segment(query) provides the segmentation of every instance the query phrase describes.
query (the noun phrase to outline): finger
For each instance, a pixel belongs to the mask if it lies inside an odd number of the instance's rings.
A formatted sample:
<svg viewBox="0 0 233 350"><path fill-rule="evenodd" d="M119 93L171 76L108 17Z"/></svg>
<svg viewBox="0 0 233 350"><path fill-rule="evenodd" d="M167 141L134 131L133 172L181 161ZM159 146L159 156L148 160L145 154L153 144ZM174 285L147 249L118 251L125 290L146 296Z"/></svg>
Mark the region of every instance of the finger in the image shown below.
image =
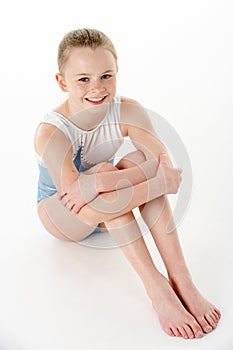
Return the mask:
<svg viewBox="0 0 233 350"><path fill-rule="evenodd" d="M73 208L75 204L73 202L69 201L66 205L66 208L71 211L72 211Z"/></svg>
<svg viewBox="0 0 233 350"><path fill-rule="evenodd" d="M166 163L167 165L167 159L168 161L167 154L165 153L161 153L159 157L159 162L162 163Z"/></svg>
<svg viewBox="0 0 233 350"><path fill-rule="evenodd" d="M72 211L76 214L78 214L79 210L80 212L81 206L76 204L75 204L72 209Z"/></svg>
<svg viewBox="0 0 233 350"><path fill-rule="evenodd" d="M66 195L61 199L62 204L66 207L70 200L69 201Z"/></svg>
<svg viewBox="0 0 233 350"><path fill-rule="evenodd" d="M181 174L183 171L183 169L182 168L178 168L179 173Z"/></svg>
<svg viewBox="0 0 233 350"><path fill-rule="evenodd" d="M58 199L61 200L68 194L65 192L62 193L58 193Z"/></svg>

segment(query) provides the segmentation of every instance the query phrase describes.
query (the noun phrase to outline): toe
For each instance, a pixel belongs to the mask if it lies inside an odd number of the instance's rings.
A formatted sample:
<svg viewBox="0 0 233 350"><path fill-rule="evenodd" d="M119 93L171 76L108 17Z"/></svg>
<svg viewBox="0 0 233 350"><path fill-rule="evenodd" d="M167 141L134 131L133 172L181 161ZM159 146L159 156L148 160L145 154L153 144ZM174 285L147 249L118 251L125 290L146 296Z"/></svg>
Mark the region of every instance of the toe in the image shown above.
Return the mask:
<svg viewBox="0 0 233 350"><path fill-rule="evenodd" d="M211 314L210 314L216 325L217 325L218 321L219 323L219 318L217 314L216 314L214 310L212 310Z"/></svg>
<svg viewBox="0 0 233 350"><path fill-rule="evenodd" d="M206 314L205 316L205 320L206 319L208 323L213 329L216 328L216 323L211 315L212 314Z"/></svg>
<svg viewBox="0 0 233 350"><path fill-rule="evenodd" d="M192 330L188 325L184 325L184 328L187 334L189 339L193 339L194 338L194 334Z"/></svg>
<svg viewBox="0 0 233 350"><path fill-rule="evenodd" d="M174 337L175 336L171 328L167 328L163 330L169 335Z"/></svg>
<svg viewBox="0 0 233 350"><path fill-rule="evenodd" d="M213 314L215 317L216 322L218 322L220 318L220 317L216 310L215 311L214 309Z"/></svg>
<svg viewBox="0 0 233 350"><path fill-rule="evenodd" d="M211 326L204 317L197 317L197 320L202 329L205 333L208 333L212 331L212 327Z"/></svg>
<svg viewBox="0 0 233 350"><path fill-rule="evenodd" d="M181 335L179 331L176 327L172 327L172 330L175 336L177 337L181 337Z"/></svg>
<svg viewBox="0 0 233 350"><path fill-rule="evenodd" d="M195 332L195 338L202 338L203 336L203 332L199 330Z"/></svg>
<svg viewBox="0 0 233 350"><path fill-rule="evenodd" d="M178 329L181 335L184 339L188 339L189 338L183 326L179 326L181 327L178 327Z"/></svg>
<svg viewBox="0 0 233 350"><path fill-rule="evenodd" d="M202 338L203 336L203 331L201 327L201 325L200 325L196 322L194 323L190 323L189 326L193 332L196 339L197 338Z"/></svg>
<svg viewBox="0 0 233 350"><path fill-rule="evenodd" d="M220 309L219 311L216 307L214 310L217 314L220 319L221 315Z"/></svg>

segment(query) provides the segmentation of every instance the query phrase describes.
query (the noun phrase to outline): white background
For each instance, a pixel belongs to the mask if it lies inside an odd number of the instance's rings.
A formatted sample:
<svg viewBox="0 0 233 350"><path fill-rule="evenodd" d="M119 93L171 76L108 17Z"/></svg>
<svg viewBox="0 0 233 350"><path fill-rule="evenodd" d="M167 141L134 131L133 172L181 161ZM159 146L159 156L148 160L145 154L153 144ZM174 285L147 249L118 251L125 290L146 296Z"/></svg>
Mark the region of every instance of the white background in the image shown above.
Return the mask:
<svg viewBox="0 0 233 350"><path fill-rule="evenodd" d="M4 350L123 349L169 349L232 350L233 337L231 333L233 307L232 300L233 287L232 282L232 200L233 196L232 175L233 168L232 164L233 68L233 2L225 0L173 0L133 2L87 1L24 1L7 1L0 12L1 58L0 70L1 90L1 212L0 270L1 286L0 311L0 349ZM64 99L55 81L57 45L68 31L82 27L97 28L105 32L114 42L119 58L118 93L134 98L166 119L179 134L188 152L192 164L193 178L192 200L185 217L179 228L180 237L194 280L205 295L221 309L223 316L218 328L211 334L200 340L186 341L169 337L161 330L156 316L137 276L119 249L105 250L61 242L49 236L39 222L36 213L37 166L34 158L33 139L35 128L45 113ZM148 235L147 242L158 268L164 271L163 266Z"/></svg>

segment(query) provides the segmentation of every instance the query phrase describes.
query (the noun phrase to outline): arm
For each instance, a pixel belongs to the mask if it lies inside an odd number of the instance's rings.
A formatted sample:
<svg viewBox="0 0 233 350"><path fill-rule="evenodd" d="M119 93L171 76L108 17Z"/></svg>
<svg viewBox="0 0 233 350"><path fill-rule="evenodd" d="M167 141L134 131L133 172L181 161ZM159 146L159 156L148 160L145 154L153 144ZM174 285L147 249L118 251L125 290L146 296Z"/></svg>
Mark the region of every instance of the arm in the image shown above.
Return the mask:
<svg viewBox="0 0 233 350"><path fill-rule="evenodd" d="M88 205L83 207L80 212L81 216L83 215L84 221L86 217L94 226L94 222L105 222L111 220L127 213L133 209L154 199L166 194L177 193L181 179L180 172L176 169L168 165L167 160L167 154L161 154L159 158L160 165L159 169L163 170L157 172L156 176L146 181L140 183L132 187L123 188L116 191L103 193L98 196ZM72 212L76 213L76 207L74 207Z"/></svg>
<svg viewBox="0 0 233 350"><path fill-rule="evenodd" d="M158 163L155 159L151 159L130 168L119 170L121 171L116 171L100 172L96 174L96 178L97 188L98 192L107 192L127 187L138 184L147 180L155 176L157 171Z"/></svg>
<svg viewBox="0 0 233 350"><path fill-rule="evenodd" d="M148 180L154 177L157 171L158 166L156 160L150 159L137 166L134 166L128 169L120 170L116 168L112 170L105 170L105 165L108 163L100 163L84 173L80 173L78 179L64 187L59 196L64 206L78 213L82 206L92 201L98 194L117 191L126 188L131 188L131 187Z"/></svg>
<svg viewBox="0 0 233 350"><path fill-rule="evenodd" d="M167 155L167 150L165 146L156 134L149 116L144 108L136 101L123 97L121 107L121 125L124 136L128 136L137 149L142 151L147 159L159 159L159 155L166 153ZM168 155L167 156L168 164L172 167L172 163Z"/></svg>
<svg viewBox="0 0 233 350"><path fill-rule="evenodd" d="M81 207L89 201L93 200L96 196L98 194L95 188L95 181L93 180L93 176L86 176L87 179L86 184L85 199L83 198L81 189L79 185L80 179L82 177L77 170L72 160L72 146L68 138L56 127L50 124L43 123L38 126L35 136L34 145L36 153L41 156L50 174L58 192L61 193L65 191L71 184L75 184L75 191L77 195L77 204Z"/></svg>
<svg viewBox="0 0 233 350"><path fill-rule="evenodd" d="M77 170L72 161L72 149L70 141L66 137L59 129L54 126L50 124L41 123L36 131L34 141L34 147L37 154L42 157L42 159L48 169L50 174L57 189L60 192L61 188L78 179L79 175Z"/></svg>

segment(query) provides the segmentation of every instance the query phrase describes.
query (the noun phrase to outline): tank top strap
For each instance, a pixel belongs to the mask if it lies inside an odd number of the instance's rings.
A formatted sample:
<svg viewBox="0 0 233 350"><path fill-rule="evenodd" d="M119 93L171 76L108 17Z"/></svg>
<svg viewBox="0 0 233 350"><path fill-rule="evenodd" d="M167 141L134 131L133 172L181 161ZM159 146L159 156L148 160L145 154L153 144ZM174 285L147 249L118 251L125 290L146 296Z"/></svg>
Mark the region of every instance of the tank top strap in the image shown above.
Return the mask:
<svg viewBox="0 0 233 350"><path fill-rule="evenodd" d="M67 138L70 138L69 127L70 129L70 124L68 120L64 117L58 113L52 110L48 112L47 112L42 121L43 123L47 123L51 124L55 126L63 132Z"/></svg>

